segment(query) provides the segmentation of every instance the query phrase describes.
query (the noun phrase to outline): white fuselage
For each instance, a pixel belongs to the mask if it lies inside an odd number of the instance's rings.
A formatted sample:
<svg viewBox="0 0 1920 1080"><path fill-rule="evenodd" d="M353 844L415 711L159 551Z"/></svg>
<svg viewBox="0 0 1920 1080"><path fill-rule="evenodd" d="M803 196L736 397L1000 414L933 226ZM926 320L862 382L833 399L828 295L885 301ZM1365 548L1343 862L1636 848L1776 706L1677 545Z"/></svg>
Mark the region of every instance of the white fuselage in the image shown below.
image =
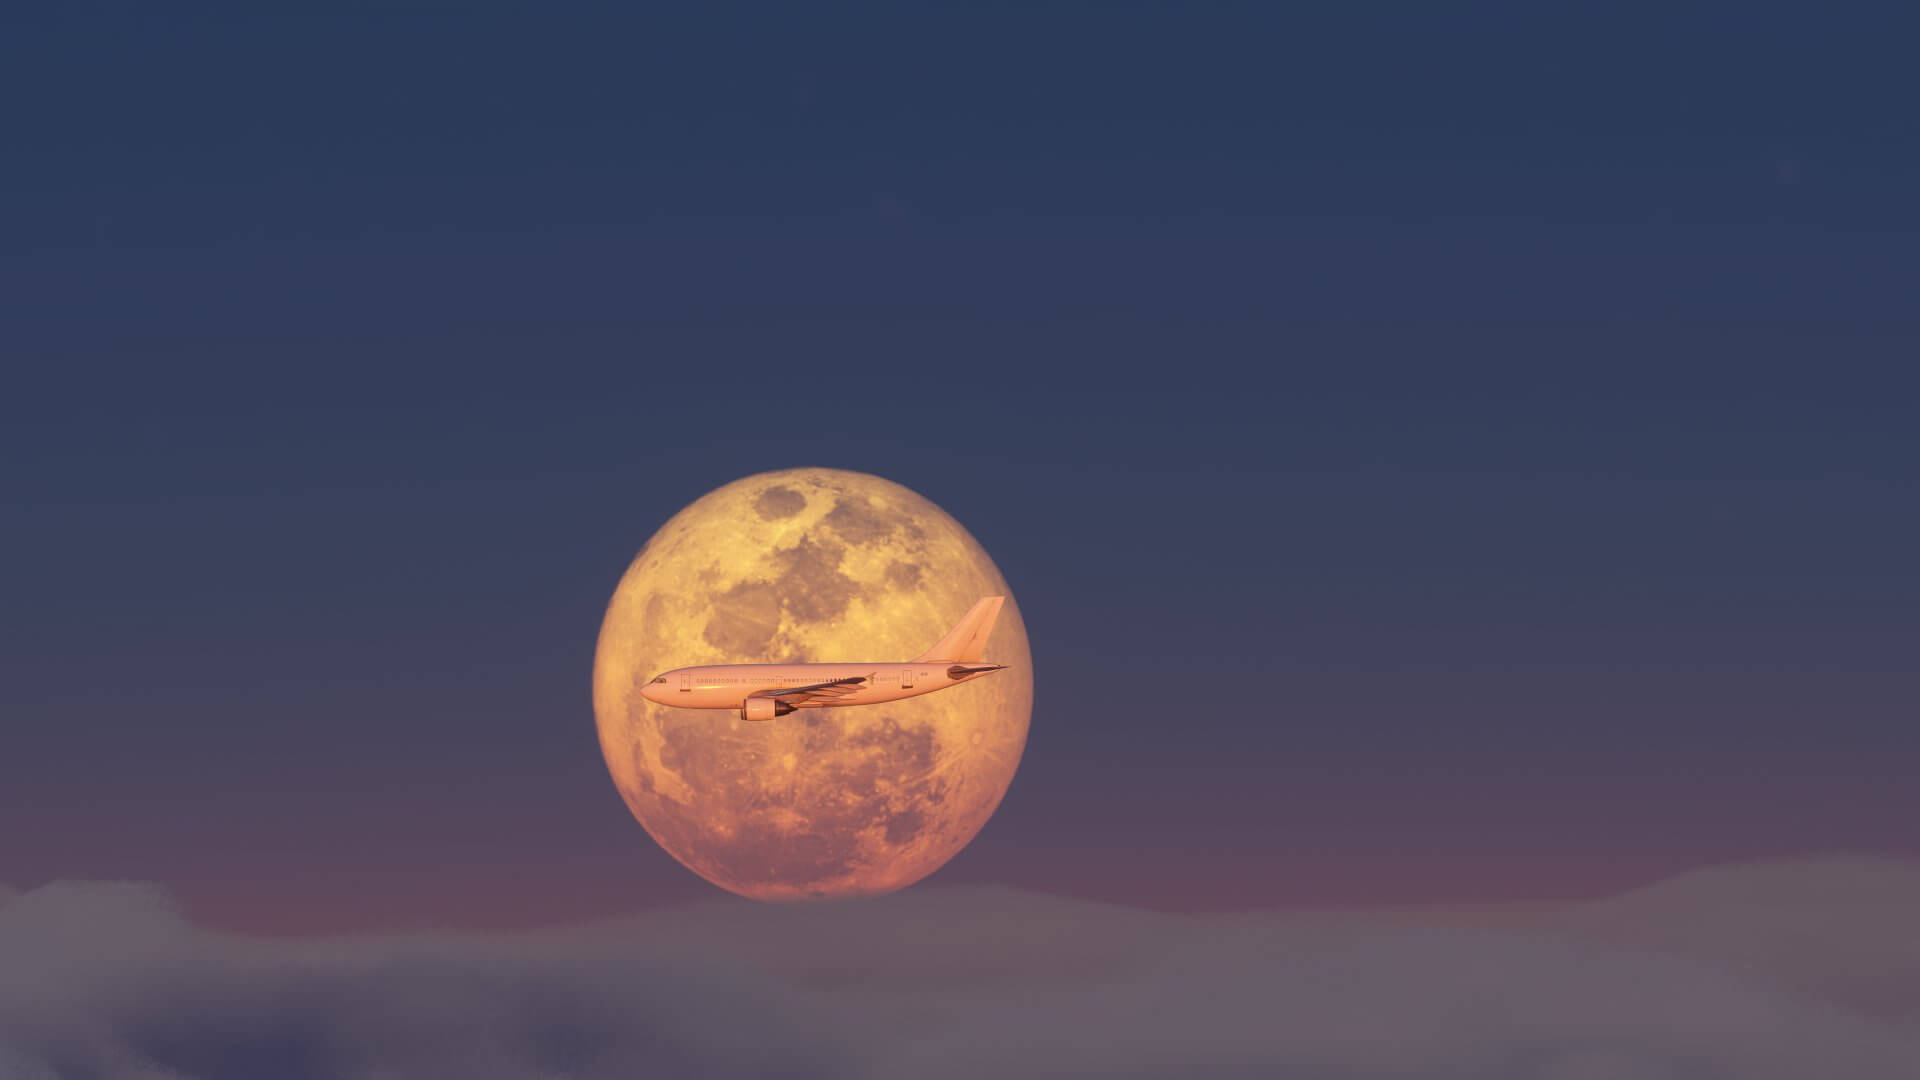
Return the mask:
<svg viewBox="0 0 1920 1080"><path fill-rule="evenodd" d="M692 709L739 710L742 721L768 721L801 709L878 704L931 693L1006 667L984 661L984 649L1006 597L982 597L940 641L912 661L902 662L756 664L707 665L670 670L640 687L644 699L663 706Z"/></svg>
<svg viewBox="0 0 1920 1080"><path fill-rule="evenodd" d="M674 669L642 686L642 695L648 700L665 706L698 709L740 709L749 697L857 678L863 680L832 700L795 702L796 708L875 704L931 693L1000 669L998 665L924 660L917 663L887 662L862 663L714 665Z"/></svg>

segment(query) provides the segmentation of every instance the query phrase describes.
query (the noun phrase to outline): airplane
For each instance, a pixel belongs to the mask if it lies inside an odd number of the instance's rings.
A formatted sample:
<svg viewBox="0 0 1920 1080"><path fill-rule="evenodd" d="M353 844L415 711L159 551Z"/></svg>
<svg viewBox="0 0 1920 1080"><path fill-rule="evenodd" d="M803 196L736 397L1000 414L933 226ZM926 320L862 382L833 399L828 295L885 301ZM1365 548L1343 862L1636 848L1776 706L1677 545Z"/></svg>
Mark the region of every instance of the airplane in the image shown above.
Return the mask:
<svg viewBox="0 0 1920 1080"><path fill-rule="evenodd" d="M764 721L787 715L799 709L854 706L892 701L934 692L1003 669L1008 665L985 663L982 652L1006 597L991 596L980 599L950 632L927 651L909 662L712 665L673 669L641 686L642 697L657 704L679 708L738 710L743 721Z"/></svg>

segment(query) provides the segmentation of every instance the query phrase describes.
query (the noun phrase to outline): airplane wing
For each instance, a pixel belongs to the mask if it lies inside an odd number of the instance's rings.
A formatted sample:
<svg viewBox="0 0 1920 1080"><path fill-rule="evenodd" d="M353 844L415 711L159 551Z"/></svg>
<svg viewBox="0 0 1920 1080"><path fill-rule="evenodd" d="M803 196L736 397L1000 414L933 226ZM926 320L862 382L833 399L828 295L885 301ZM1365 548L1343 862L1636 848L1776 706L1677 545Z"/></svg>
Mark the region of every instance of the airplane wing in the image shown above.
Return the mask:
<svg viewBox="0 0 1920 1080"><path fill-rule="evenodd" d="M762 690L749 694L748 698L769 698L785 702L797 708L802 707L825 705L859 691L870 679L866 676L854 676L846 678L802 686Z"/></svg>

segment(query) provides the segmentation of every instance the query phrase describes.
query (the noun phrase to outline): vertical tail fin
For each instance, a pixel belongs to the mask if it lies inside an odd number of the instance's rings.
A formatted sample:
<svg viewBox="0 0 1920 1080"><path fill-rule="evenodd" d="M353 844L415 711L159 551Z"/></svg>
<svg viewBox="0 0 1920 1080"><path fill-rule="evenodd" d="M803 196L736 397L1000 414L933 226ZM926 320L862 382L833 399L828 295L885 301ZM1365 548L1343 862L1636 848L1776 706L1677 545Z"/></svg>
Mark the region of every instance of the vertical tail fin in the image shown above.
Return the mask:
<svg viewBox="0 0 1920 1080"><path fill-rule="evenodd" d="M1005 599L1005 596L991 596L980 599L959 622L936 644L911 662L943 662L976 663L982 661L984 649Z"/></svg>

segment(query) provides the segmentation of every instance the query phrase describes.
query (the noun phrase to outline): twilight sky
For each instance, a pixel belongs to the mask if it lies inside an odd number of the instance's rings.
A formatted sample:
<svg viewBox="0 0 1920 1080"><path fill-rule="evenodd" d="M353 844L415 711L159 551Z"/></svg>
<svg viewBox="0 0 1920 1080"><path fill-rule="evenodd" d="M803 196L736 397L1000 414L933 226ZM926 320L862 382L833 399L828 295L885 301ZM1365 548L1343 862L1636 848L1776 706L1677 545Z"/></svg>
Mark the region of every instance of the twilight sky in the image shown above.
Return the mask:
<svg viewBox="0 0 1920 1080"><path fill-rule="evenodd" d="M426 5L188 18L129 4L71 4L16 18L0 39L0 739L0 882L119 877L161 882L199 922L236 931L522 926L710 896L628 816L599 762L588 692L594 637L613 585L650 532L696 496L747 473L802 464L868 470L909 486L955 514L992 552L1022 604L1034 650L1038 696L1026 758L997 817L931 884L989 884L1171 911L1602 896L1707 863L1842 850L1917 855L1920 648L1920 307L1920 150L1905 36L1764 3L1689 17L1507 5L1181 6L695 6L666 18L614 6Z"/></svg>

